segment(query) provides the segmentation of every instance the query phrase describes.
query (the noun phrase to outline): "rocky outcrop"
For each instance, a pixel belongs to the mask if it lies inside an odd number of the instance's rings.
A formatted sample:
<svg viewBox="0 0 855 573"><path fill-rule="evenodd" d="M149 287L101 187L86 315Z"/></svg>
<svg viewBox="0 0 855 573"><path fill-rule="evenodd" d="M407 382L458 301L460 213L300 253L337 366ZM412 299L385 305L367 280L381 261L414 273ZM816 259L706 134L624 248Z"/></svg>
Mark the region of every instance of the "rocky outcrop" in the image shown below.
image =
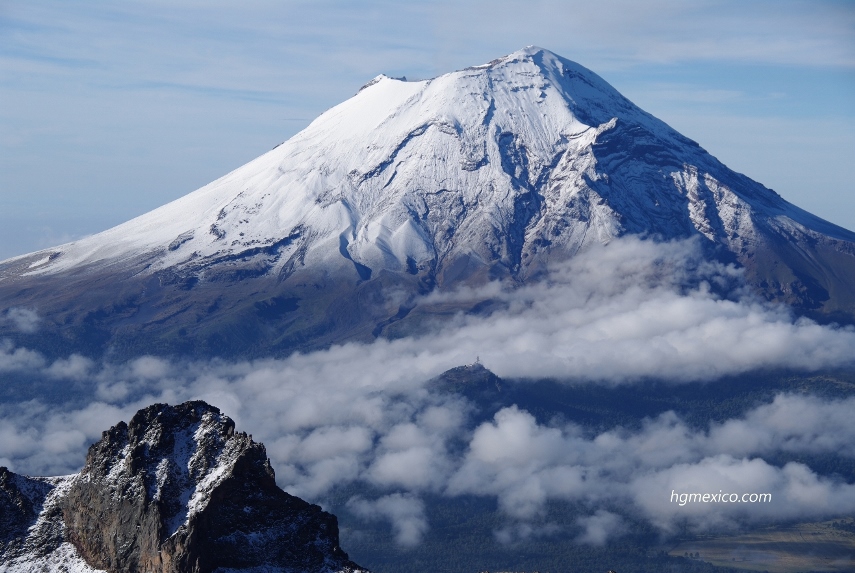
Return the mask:
<svg viewBox="0 0 855 573"><path fill-rule="evenodd" d="M50 484L13 473L5 467L0 467L0 558L10 558L24 552L28 529L36 523L48 493L52 488Z"/></svg>
<svg viewBox="0 0 855 573"><path fill-rule="evenodd" d="M65 528L62 518L61 501L76 476L46 477L29 477L16 474L0 467L0 573L32 573L46 571L66 571L76 573L99 573L79 557L74 549L64 538Z"/></svg>
<svg viewBox="0 0 855 573"><path fill-rule="evenodd" d="M21 477L11 472L5 467L0 467L0 541L7 542L20 537L35 519L37 515L31 499L22 493L19 483Z"/></svg>
<svg viewBox="0 0 855 573"><path fill-rule="evenodd" d="M470 387L488 388L497 392L501 391L501 379L495 374L480 363L480 361L476 361L475 363L456 367L448 370L439 375L433 382L438 388L443 389L461 390Z"/></svg>
<svg viewBox="0 0 855 573"><path fill-rule="evenodd" d="M73 550L91 568L113 572L197 573L228 570L331 572L359 570L339 546L336 517L278 488L263 445L253 441L248 434L235 432L233 421L209 404L197 401L175 406L156 404L138 412L127 425L123 421L104 433L102 439L90 448L83 471L62 481L62 488L0 469L0 525L5 533L2 566L23 562L29 547L41 546L40 558L63 547L66 552ZM34 536L38 523L53 523L51 539ZM52 490L54 494L51 504L43 503Z"/></svg>

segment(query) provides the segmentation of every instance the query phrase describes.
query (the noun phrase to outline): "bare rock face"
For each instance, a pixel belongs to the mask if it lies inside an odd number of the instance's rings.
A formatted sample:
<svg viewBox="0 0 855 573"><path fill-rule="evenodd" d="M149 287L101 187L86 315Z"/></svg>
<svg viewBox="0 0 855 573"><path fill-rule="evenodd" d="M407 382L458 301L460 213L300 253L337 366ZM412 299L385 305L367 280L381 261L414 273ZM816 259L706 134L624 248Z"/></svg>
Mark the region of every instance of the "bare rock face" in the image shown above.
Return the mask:
<svg viewBox="0 0 855 573"><path fill-rule="evenodd" d="M22 553L25 549L28 529L35 523L41 510L44 500L51 488L49 484L10 472L6 467L0 467L0 558L12 557Z"/></svg>
<svg viewBox="0 0 855 573"><path fill-rule="evenodd" d="M0 540L7 543L16 538L20 537L37 515L32 502L21 490L19 482L20 477L10 471L5 467L0 467Z"/></svg>
<svg viewBox="0 0 855 573"><path fill-rule="evenodd" d="M41 571L75 571L79 573L98 573L77 556L70 545L64 541L64 527L60 502L76 476L46 477L29 477L16 474L0 466L0 570L4 573L27 573Z"/></svg>
<svg viewBox="0 0 855 573"><path fill-rule="evenodd" d="M123 421L104 433L102 439L90 448L85 466L70 486L61 503L66 538L90 566L112 572L207 572L221 569L318 572L359 570L339 547L336 517L278 488L263 445L253 441L246 433L235 433L233 421L208 404L197 401L175 406L156 404L138 412L127 425Z"/></svg>

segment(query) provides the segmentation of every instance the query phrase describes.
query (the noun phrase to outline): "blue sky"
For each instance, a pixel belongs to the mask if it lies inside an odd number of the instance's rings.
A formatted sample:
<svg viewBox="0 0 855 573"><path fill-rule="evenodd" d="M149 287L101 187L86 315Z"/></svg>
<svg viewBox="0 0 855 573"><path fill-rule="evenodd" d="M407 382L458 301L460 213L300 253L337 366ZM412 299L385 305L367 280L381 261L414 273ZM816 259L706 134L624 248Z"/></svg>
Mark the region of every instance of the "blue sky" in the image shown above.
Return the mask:
<svg viewBox="0 0 855 573"><path fill-rule="evenodd" d="M665 0L584 2L562 1L257 1L231 2L181 0L134 2L0 1L0 259L56 244L106 229L200 187L289 138L326 109L348 98L377 73L420 79L488 61L532 43L592 68L640 106L695 140L729 166L774 189L790 201L844 227L855 230L855 1L750 2Z"/></svg>

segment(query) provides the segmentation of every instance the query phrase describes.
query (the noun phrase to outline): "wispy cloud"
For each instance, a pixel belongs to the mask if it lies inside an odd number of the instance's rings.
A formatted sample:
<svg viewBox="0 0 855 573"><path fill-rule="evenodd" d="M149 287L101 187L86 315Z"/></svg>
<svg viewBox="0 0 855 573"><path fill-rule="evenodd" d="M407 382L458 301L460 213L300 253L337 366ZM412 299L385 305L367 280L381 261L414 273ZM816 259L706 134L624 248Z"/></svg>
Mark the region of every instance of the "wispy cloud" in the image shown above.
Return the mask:
<svg viewBox="0 0 855 573"><path fill-rule="evenodd" d="M347 503L347 508L358 516L369 521L380 518L390 520L398 544L407 547L418 545L429 527L425 515L424 504L418 497L396 493L381 497L372 501L368 501L360 497L351 498Z"/></svg>
<svg viewBox="0 0 855 573"><path fill-rule="evenodd" d="M37 331L39 323L41 319L37 312L32 309L20 307L11 307L6 310L4 320L12 324L14 328L20 332L27 333L33 333Z"/></svg>
<svg viewBox="0 0 855 573"><path fill-rule="evenodd" d="M621 0L593 3L542 0L527 3L524 10L517 1L456 3L440 2L435 5L437 32L449 45L463 50L470 49L469 43L490 31L500 30L499 40L488 41L488 46L498 41L516 44L530 43L534 33L538 43L555 50L564 50L567 55L584 54L586 64L601 69L619 68L642 62L653 63L704 61L768 63L791 65L855 67L855 13L850 6L834 2L757 2L750 4L727 1L685 3L677 0L660 0L642 3Z"/></svg>
<svg viewBox="0 0 855 573"><path fill-rule="evenodd" d="M619 515L603 510L597 510L593 515L582 517L577 520L577 524L582 527L584 531L577 538L577 542L598 546L603 546L608 540L618 537L627 531L627 528Z"/></svg>

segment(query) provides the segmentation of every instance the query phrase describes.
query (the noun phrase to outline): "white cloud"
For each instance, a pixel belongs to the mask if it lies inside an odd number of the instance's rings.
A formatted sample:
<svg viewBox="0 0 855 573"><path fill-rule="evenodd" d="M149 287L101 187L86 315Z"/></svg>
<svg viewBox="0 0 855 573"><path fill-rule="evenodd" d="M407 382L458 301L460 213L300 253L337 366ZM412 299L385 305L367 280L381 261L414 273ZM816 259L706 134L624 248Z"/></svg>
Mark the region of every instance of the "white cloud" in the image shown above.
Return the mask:
<svg viewBox="0 0 855 573"><path fill-rule="evenodd" d="M448 491L451 495L468 493L496 495L503 510L510 515L520 519L533 519L543 508L548 497L570 499L583 495L585 488L586 468L563 463L568 454L568 443L561 429L539 426L532 415L514 406L497 411L493 423L484 423L475 430L463 463L458 471L448 480Z"/></svg>
<svg viewBox="0 0 855 573"><path fill-rule="evenodd" d="M73 354L65 359L59 359L53 362L45 372L50 376L54 378L77 380L82 380L88 377L95 364L92 360L78 354Z"/></svg>
<svg viewBox="0 0 855 573"><path fill-rule="evenodd" d="M781 468L769 464L762 459L735 458L728 455L720 455L647 473L632 480L629 486L630 496L654 524L669 532L679 523L687 523L695 530L704 531L720 529L744 521L759 523L779 520L820 518L833 515L850 515L855 509L855 485L818 475L803 464L792 462ZM682 493L727 494L728 502L686 503L681 506L679 501L672 501L672 495ZM772 494L769 502L742 501L744 494Z"/></svg>
<svg viewBox="0 0 855 573"><path fill-rule="evenodd" d="M416 544L427 527L419 495L422 491L449 496L467 494L494 497L512 524L496 531L496 539L506 544L550 532L534 530L550 500L564 500L590 507L593 513L579 521L578 543L602 544L622 533L621 520L599 510L618 507L649 520L666 532L683 522L698 530L725 527L744 521L771 522L781 519L834 517L855 510L855 487L818 474L801 463L775 467L762 458L783 452L855 455L851 447L855 423L851 422L852 399L834 400L783 394L735 419L693 430L672 412L645 421L636 431L618 427L593 435L573 423L545 424L517 406L502 409L490 420L469 431L466 403L419 390L382 397L377 417L337 412L337 404L314 404L317 417L312 427L282 425L275 414L279 397L268 389L244 386L250 370L226 379L224 385L238 400L236 410L226 412L242 420L237 425L265 443L279 482L288 492L318 501L334 486L363 482L395 493L370 502L357 498L348 507L364 519L389 519L401 545ZM75 411L33 402L2 406L0 413L0 456L15 470L35 474L76 471L82 463L87 445L98 439L103 430L153 401L182 401L204 392L206 382L214 378L208 372L182 381L182 387L145 394L132 403L119 406L97 401ZM773 503L681 506L669 500L671 492L772 493ZM336 391L349 394L355 404L366 390L339 386ZM292 379L278 378L286 396L298 387ZM464 451L448 446L454 441L463 441Z"/></svg>
<svg viewBox="0 0 855 573"><path fill-rule="evenodd" d="M300 444L299 459L310 461L326 459L344 454L361 453L371 448L373 435L365 427L324 427L312 431Z"/></svg>
<svg viewBox="0 0 855 573"><path fill-rule="evenodd" d="M129 375L135 378L146 379L158 379L163 378L168 375L170 369L170 365L168 361L156 357L144 356L131 361L128 365Z"/></svg>
<svg viewBox="0 0 855 573"><path fill-rule="evenodd" d="M410 489L420 489L425 488L436 482L438 468L434 464L443 457L437 455L428 447L421 446L395 451L382 453L376 459L369 470L368 477L375 483L386 486L398 486Z"/></svg>
<svg viewBox="0 0 855 573"><path fill-rule="evenodd" d="M539 425L532 415L515 407L505 408L475 430L463 463L449 480L447 493L454 495L465 493L496 496L505 512L518 519L531 519L540 514L550 498L596 504L610 502L636 507L663 529L670 530L676 523L687 521L697 529L723 527L744 519L755 522L846 513L855 503L855 484L844 484L817 474L802 464L790 463L781 468L770 465L759 456L785 451L804 453L836 452L851 456L854 424L844 416L853 409L852 399L827 401L812 397L778 395L772 403L749 411L744 417L713 425L708 431L690 430L672 411L646 422L638 432L617 428L588 438L573 424L561 427ZM670 501L671 490L689 493L772 493L772 504L698 504L685 509ZM596 533L605 520L590 521L590 532L579 538L588 544L606 537ZM761 436L737 445L730 439L753 434Z"/></svg>
<svg viewBox="0 0 855 573"><path fill-rule="evenodd" d="M41 319L36 310L20 307L10 307L5 313L6 320L12 323L13 327L20 332L25 333L34 333L38 330L38 326Z"/></svg>
<svg viewBox="0 0 855 573"><path fill-rule="evenodd" d="M855 398L828 402L815 397L780 394L770 404L758 407L742 419L728 421L711 429L709 437L709 449L713 451L747 454L765 453L777 450L802 453L834 453L855 459L855 425L849 421L855 409Z"/></svg>
<svg viewBox="0 0 855 573"><path fill-rule="evenodd" d="M575 539L580 543L598 546L604 546L608 540L619 536L626 532L626 527L623 522L622 518L618 515L604 510L597 510L593 515L582 517L575 522L585 530Z"/></svg>
<svg viewBox="0 0 855 573"><path fill-rule="evenodd" d="M0 372L29 371L37 371L43 367L45 363L44 357L39 353L28 349L17 347L9 340L0 340Z"/></svg>
<svg viewBox="0 0 855 573"><path fill-rule="evenodd" d="M766 305L734 289L735 299L720 298L714 291L739 280L736 269L704 262L698 245L692 241L661 243L628 238L593 248L552 269L550 280L497 294L495 285L487 285L484 293L474 290L449 295L458 298L471 295L473 302L487 297L507 303L508 309L488 317L463 317L435 338L427 337L416 341L422 349L479 355L487 366L501 376L569 378L579 380L602 380L618 383L650 377L679 381L706 380L759 368L784 367L810 369L852 364L855 330L823 327L806 320L796 321L783 309ZM407 342L398 345L405 353Z"/></svg>
<svg viewBox="0 0 855 573"><path fill-rule="evenodd" d="M424 503L419 499L412 496L395 493L370 501L358 497L350 498L347 504L347 508L356 515L367 520L385 519L390 521L398 544L405 547L418 545L429 527L424 514Z"/></svg>

